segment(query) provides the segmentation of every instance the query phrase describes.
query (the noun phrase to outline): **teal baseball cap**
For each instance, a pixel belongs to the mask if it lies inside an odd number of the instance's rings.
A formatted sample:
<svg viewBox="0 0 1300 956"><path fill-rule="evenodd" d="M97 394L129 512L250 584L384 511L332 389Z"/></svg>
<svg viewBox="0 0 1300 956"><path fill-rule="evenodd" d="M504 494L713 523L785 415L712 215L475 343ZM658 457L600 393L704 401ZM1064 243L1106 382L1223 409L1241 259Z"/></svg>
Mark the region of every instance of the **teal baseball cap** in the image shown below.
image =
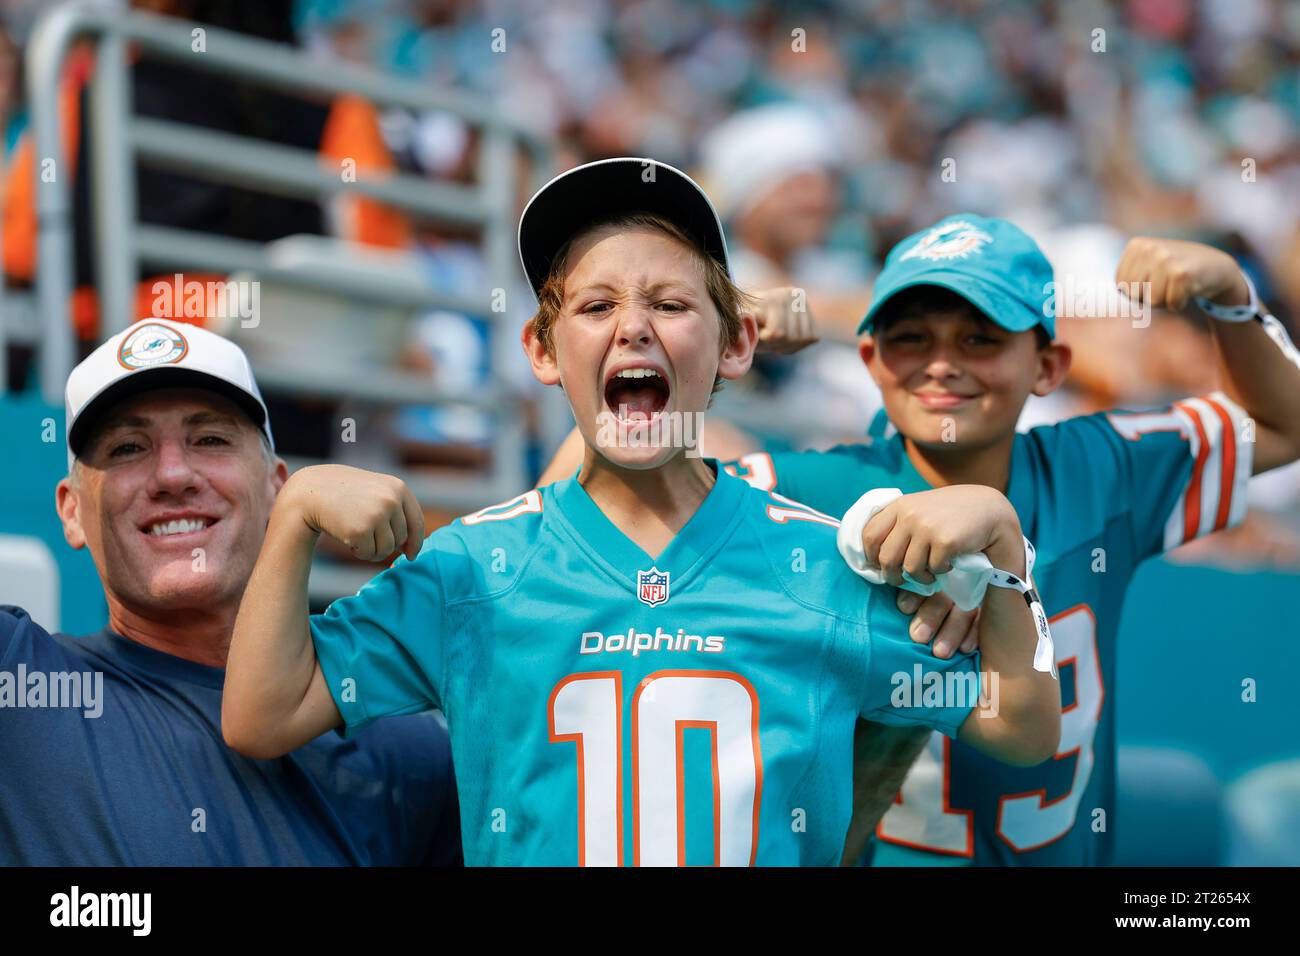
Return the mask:
<svg viewBox="0 0 1300 956"><path fill-rule="evenodd" d="M1008 220L958 213L913 234L896 244L889 253L874 285L874 300L858 328L859 334L870 330L878 314L894 296L907 289L927 285L939 286L962 296L996 324L1015 333L1042 325L1050 337L1055 338L1053 268L1034 240Z"/></svg>

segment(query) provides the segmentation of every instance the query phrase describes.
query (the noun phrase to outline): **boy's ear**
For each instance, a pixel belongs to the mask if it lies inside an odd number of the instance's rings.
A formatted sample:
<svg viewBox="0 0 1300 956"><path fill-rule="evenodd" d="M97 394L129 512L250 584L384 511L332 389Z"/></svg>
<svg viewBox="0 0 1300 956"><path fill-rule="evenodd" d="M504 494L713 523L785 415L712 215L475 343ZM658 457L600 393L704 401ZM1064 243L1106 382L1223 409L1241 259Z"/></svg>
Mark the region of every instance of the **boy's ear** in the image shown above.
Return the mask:
<svg viewBox="0 0 1300 956"><path fill-rule="evenodd" d="M865 334L859 338L858 350L860 357L873 379L879 385L876 370L873 365L872 361L876 353L876 347L874 336L870 334Z"/></svg>
<svg viewBox="0 0 1300 956"><path fill-rule="evenodd" d="M727 345L722 351L719 362L718 375L725 379L734 380L743 376L751 367L758 338L757 320L752 313L742 312L740 318L740 328L734 342Z"/></svg>
<svg viewBox="0 0 1300 956"><path fill-rule="evenodd" d="M560 374L553 349L549 351L536 334L535 320L531 320L524 324L521 334L521 343L535 376L543 385L560 385Z"/></svg>
<svg viewBox="0 0 1300 956"><path fill-rule="evenodd" d="M1039 351L1039 371L1031 393L1038 396L1046 396L1060 387L1068 374L1072 361L1072 351L1069 344L1054 342Z"/></svg>

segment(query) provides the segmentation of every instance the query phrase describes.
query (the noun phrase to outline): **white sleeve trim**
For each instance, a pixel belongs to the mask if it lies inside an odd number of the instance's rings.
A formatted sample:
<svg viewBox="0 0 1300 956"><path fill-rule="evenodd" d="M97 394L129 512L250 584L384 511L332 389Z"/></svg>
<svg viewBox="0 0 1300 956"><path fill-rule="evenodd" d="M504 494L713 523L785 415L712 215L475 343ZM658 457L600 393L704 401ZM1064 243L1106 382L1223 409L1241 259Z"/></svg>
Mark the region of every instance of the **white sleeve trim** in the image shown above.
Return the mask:
<svg viewBox="0 0 1300 956"><path fill-rule="evenodd" d="M1253 425L1245 411L1221 391L1209 395L1175 403L1173 410L1181 423L1192 460L1191 473L1166 522L1164 533L1164 546L1166 550L1213 532L1238 525L1245 517L1248 499L1247 488L1253 465Z"/></svg>

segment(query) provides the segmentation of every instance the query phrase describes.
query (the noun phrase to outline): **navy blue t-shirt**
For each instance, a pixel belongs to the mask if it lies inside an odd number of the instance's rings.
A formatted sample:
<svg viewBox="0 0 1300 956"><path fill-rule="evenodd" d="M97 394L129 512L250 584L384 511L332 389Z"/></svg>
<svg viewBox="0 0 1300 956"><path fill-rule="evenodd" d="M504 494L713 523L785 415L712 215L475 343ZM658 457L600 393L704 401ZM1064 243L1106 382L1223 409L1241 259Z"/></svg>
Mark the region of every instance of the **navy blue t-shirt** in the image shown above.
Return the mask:
<svg viewBox="0 0 1300 956"><path fill-rule="evenodd" d="M430 714L386 718L348 741L331 732L276 760L250 760L225 746L219 721L225 671L156 651L107 630L80 639L44 631L19 608L0 605L0 865L447 865L461 862L458 810L448 737L440 718Z"/></svg>

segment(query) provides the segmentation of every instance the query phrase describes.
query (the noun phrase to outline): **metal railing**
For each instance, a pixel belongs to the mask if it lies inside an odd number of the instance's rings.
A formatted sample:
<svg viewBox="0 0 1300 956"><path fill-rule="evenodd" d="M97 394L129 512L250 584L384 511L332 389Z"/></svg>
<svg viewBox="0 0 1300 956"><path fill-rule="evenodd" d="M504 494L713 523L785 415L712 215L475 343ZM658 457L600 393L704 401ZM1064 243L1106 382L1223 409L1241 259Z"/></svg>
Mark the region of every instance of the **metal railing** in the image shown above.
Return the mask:
<svg viewBox="0 0 1300 956"><path fill-rule="evenodd" d="M59 108L62 72L73 43L87 38L96 42L95 68L88 96L88 169L77 172L91 177L92 246L103 336L111 335L133 323L136 286L143 267L228 273L244 270L269 279L366 302L397 298L411 309L445 309L488 317L492 369L508 368L504 358L519 345L491 306L488 289L480 302L445 294L426 280L384 292L360 276L278 269L265 244L136 221L136 162L274 196L325 200L345 193L367 197L420 218L480 229L487 272L505 286L518 268L515 253L516 150L526 149L538 185L548 177L551 155L545 143L507 120L493 104L419 82L391 77L349 63L322 60L291 48L212 27L146 13L113 11L89 2L68 2L47 10L33 32L26 64L37 171L45 158L55 158L53 178L39 176L35 191L39 226L35 305L41 323L39 366L43 397L57 405L76 355L69 304L73 287L72 192ZM316 153L181 123L133 115L128 50L193 70L212 72L288 94L334 97L352 93L377 106L452 113L481 134L474 185L458 185L407 174L345 177L322 165ZM253 356L258 376L280 393L351 397L378 404L457 402L496 412L489 479L411 482L421 500L460 510L508 498L525 486L523 425L512 390L495 380L489 388L459 394L407 376L358 371L353 381L335 376L326 389L311 369L261 366ZM195 50L200 29L203 49Z"/></svg>
<svg viewBox="0 0 1300 956"><path fill-rule="evenodd" d="M73 43L87 37L97 42L96 68L89 91L89 159L95 232L92 239L104 336L129 326L140 267L254 274L260 278L374 303L490 316L492 369L505 369L518 344L488 304L442 293L426 280L394 284L344 270L282 268L264 244L135 221L136 161L220 183L290 198L323 199L345 194L365 196L418 216L481 228L489 275L506 277L515 274L515 149L526 148L538 186L547 177L551 162L548 145L511 123L489 102L341 62L327 63L294 49L205 26L203 53L194 50L196 24L140 12L118 12L81 0L52 7L38 23L28 49L27 76L36 157L56 159L56 176L36 182L39 227L36 299L39 335L25 322L22 340L39 342L41 391L56 405L75 355L69 303L73 285L72 184L59 166L66 156L59 107L63 67ZM175 122L133 115L128 49L193 69L211 71L287 93L334 96L353 93L379 106L451 112L482 132L475 185L465 186L398 174L347 180L323 167L313 152ZM259 380L274 392L397 404L456 402L498 413L488 479L429 479L404 473L420 500L460 512L512 496L525 486L523 418L511 406L514 393L499 380L465 395L400 372L324 378L309 368L261 365L253 356ZM805 434L819 414L760 397L727 395L717 411L744 427L793 436ZM541 418L544 450L554 449L572 424L563 394L548 389Z"/></svg>

